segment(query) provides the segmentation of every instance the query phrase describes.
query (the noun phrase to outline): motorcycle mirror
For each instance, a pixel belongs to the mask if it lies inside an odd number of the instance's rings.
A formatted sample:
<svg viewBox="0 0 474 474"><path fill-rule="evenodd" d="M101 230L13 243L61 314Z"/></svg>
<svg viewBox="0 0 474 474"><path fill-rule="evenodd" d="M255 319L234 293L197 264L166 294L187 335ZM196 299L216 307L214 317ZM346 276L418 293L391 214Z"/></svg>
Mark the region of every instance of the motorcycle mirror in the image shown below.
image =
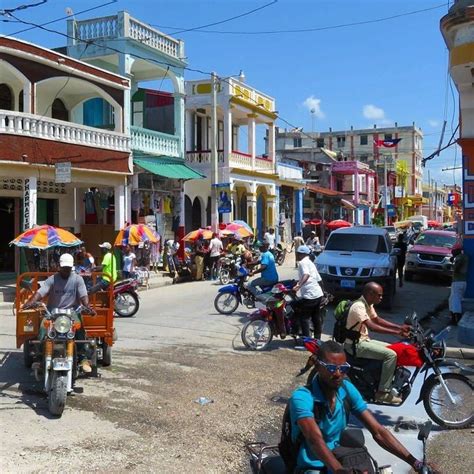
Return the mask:
<svg viewBox="0 0 474 474"><path fill-rule="evenodd" d="M432 422L430 421L428 421L424 423L420 429L418 436L418 440L423 441L425 441L428 437L430 433L432 426Z"/></svg>
<svg viewBox="0 0 474 474"><path fill-rule="evenodd" d="M346 428L342 433L340 439L340 445L344 447L353 448L361 448L365 446L365 438L362 430L357 428Z"/></svg>

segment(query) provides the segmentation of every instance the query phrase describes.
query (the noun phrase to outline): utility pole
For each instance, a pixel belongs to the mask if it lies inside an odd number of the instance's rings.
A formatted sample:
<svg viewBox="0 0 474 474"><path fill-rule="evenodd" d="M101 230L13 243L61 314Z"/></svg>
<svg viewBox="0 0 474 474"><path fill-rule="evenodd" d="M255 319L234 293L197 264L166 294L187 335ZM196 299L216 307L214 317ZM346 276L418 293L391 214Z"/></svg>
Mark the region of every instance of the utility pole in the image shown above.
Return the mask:
<svg viewBox="0 0 474 474"><path fill-rule="evenodd" d="M428 185L429 199L429 203L428 218L431 219L432 219L432 192L431 185L430 170L428 170Z"/></svg>
<svg viewBox="0 0 474 474"><path fill-rule="evenodd" d="M218 210L218 153L217 146L218 148L217 125L217 93L218 81L217 76L213 71L211 74L212 102L211 111L211 227L213 232L218 232L219 217Z"/></svg>
<svg viewBox="0 0 474 474"><path fill-rule="evenodd" d="M388 227L388 207L387 209L388 201L388 180L386 163L387 161L387 156L383 154L384 160L384 166L383 170L384 176L384 225Z"/></svg>

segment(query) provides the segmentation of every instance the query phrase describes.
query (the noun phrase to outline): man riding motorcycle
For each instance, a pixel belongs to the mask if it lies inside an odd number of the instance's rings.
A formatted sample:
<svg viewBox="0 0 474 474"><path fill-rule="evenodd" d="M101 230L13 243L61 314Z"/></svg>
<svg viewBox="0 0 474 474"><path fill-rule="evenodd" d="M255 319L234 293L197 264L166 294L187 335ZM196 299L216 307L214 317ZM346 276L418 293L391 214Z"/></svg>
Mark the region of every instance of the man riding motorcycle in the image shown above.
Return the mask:
<svg viewBox="0 0 474 474"><path fill-rule="evenodd" d="M48 309L51 310L55 308L68 309L75 309L81 304L85 307L89 307L89 301L86 287L83 278L72 271L74 264L74 260L72 255L66 253L60 256L59 264L60 268L58 272L46 279L36 293L30 297L28 301L24 304L23 309L29 309L34 307L44 297L48 296ZM83 372L88 373L92 372L92 367L87 359L86 348L84 344L77 344L79 365L82 367ZM81 328L75 332L75 338L79 340L85 340L86 336L80 316Z"/></svg>
<svg viewBox="0 0 474 474"><path fill-rule="evenodd" d="M344 347L347 352L356 357L379 360L383 361L381 376L378 391L375 398L376 402L395 404L402 403L401 399L390 392L398 355L392 350L386 347L386 343L369 339L369 329L376 332L404 337L409 336L410 326L391 323L379 317L374 309L374 305L379 303L383 297L383 288L375 282L368 282L363 289L362 296L351 305L347 319L346 328L351 336L346 339Z"/></svg>
<svg viewBox="0 0 474 474"><path fill-rule="evenodd" d="M358 390L344 377L351 366L347 363L343 347L334 341L327 341L321 345L318 355L317 367L318 371L310 387L299 387L292 395L289 401L292 439L294 443L303 436L298 452L296 473L301 474L317 473L326 466L331 472L342 474L352 472L342 467L332 450L338 446L341 435L347 426L346 403L350 408L350 412L355 415L370 432L375 440L381 447L404 461L419 473L424 463L418 460L384 427L379 423L368 409L366 404ZM322 406L316 422L315 404ZM436 466L430 466L436 473Z"/></svg>
<svg viewBox="0 0 474 474"><path fill-rule="evenodd" d="M267 286L271 286L277 283L279 279L274 257L272 253L269 249L269 243L264 242L260 244L260 248L261 254L259 259L250 265L259 266L250 272L250 277L261 272L261 277L255 279L250 282L248 286L249 291L255 296L259 293L258 287Z"/></svg>

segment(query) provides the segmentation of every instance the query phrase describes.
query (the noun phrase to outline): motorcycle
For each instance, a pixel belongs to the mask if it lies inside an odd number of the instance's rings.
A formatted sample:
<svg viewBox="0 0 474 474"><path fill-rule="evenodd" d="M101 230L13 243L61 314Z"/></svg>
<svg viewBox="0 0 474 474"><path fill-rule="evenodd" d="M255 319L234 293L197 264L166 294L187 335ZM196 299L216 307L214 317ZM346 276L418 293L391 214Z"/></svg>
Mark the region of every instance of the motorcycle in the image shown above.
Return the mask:
<svg viewBox="0 0 474 474"><path fill-rule="evenodd" d="M76 343L88 344L92 350L91 359L93 367L96 371L98 357L97 348L102 342L93 340L75 340L76 333L81 327L80 313L95 314L93 310L80 306L74 310L54 308L50 313L45 304L41 303L37 305L44 313L41 323L41 330L37 341L29 341L24 344L24 357L26 366L32 367L37 381L44 379L44 390L48 398L48 411L55 416L61 416L66 405L67 395L73 391L74 382L80 369L76 354ZM101 356L105 359L105 354Z"/></svg>
<svg viewBox="0 0 474 474"><path fill-rule="evenodd" d="M450 328L445 329L436 335L423 331L415 312L411 317L406 319L405 323L412 326L409 344L402 342L388 346L398 353L397 363L392 388L393 393L402 398L402 405L410 394L415 380L420 374L424 374L424 379L416 405L422 401L427 414L433 421L444 428L453 429L460 429L470 426L474 420L472 398L473 383L464 375L452 372L442 372L441 367L446 366L451 366L464 369L459 363L445 360L446 348L445 340ZM381 374L382 362L372 359L356 358L346 352L347 360L351 367L348 376L367 402L376 404L375 399ZM317 372L313 366L319 347L319 342L308 337L304 343L306 349L312 353L305 367L301 370L299 375L303 374L313 367L308 378L309 384ZM401 364L415 366L413 373Z"/></svg>
<svg viewBox="0 0 474 474"><path fill-rule="evenodd" d="M218 276L221 284L226 285L233 279L235 279L238 275L238 271L240 267L241 259L239 256L235 256L231 254L221 257L218 264Z"/></svg>
<svg viewBox="0 0 474 474"><path fill-rule="evenodd" d="M137 277L123 280L114 283L113 293L114 295L114 310L116 314L122 317L132 317L138 312L140 304L137 289L139 285Z"/></svg>
<svg viewBox="0 0 474 474"><path fill-rule="evenodd" d="M186 256L183 260L179 259L175 253L174 255L167 255L167 259L169 272L174 284L184 280L191 280L192 278L191 260L189 256Z"/></svg>
<svg viewBox="0 0 474 474"><path fill-rule="evenodd" d="M214 308L221 314L229 315L235 312L239 305L242 304L248 308L251 309L255 308L256 300L261 298L261 295L271 290L274 285L262 287L262 293L257 297L253 295L246 286L244 282L248 279L249 273L245 267L240 267L238 271L238 275L235 279L233 284L227 285L219 289L214 301ZM293 283L293 279L281 282L286 286Z"/></svg>
<svg viewBox="0 0 474 474"><path fill-rule="evenodd" d="M276 263L281 266L284 262L286 257L287 250L279 243L270 251L273 253L275 260Z"/></svg>
<svg viewBox="0 0 474 474"><path fill-rule="evenodd" d="M279 453L278 446L274 445L268 445L261 442L255 443L247 443L245 446L250 456L250 466L253 474L286 474L288 471ZM357 428L346 428L341 435L339 446L336 450L341 449L360 449L365 448L365 439L363 431ZM423 443L423 456L420 467L417 472L421 474L432 474L433 471L428 463L426 453L426 443L430 433L432 425L431 421L428 421L420 427L417 439ZM373 471L377 474L394 474L390 465L379 466L376 460L368 453L372 463Z"/></svg>

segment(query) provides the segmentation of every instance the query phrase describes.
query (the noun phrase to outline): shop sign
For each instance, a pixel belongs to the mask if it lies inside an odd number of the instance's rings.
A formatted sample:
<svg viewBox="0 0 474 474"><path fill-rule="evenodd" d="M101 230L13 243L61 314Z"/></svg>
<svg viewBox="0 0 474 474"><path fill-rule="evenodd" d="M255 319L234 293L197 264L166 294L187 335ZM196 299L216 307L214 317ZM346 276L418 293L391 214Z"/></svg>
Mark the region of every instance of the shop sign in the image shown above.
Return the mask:
<svg viewBox="0 0 474 474"><path fill-rule="evenodd" d="M71 163L69 162L63 162L59 163L55 163L55 182L58 183L71 183Z"/></svg>
<svg viewBox="0 0 474 474"><path fill-rule="evenodd" d="M214 185L216 188L218 203L218 211L220 214L227 213L232 213L232 205L230 197L231 195L230 183L223 183Z"/></svg>
<svg viewBox="0 0 474 474"><path fill-rule="evenodd" d="M31 207L30 181L30 180L25 178L24 183L24 193L23 198L24 216L23 227L25 231L31 227L31 219L30 215Z"/></svg>
<svg viewBox="0 0 474 474"><path fill-rule="evenodd" d="M397 198L402 198L403 196L403 187L401 186L395 186L394 197Z"/></svg>

